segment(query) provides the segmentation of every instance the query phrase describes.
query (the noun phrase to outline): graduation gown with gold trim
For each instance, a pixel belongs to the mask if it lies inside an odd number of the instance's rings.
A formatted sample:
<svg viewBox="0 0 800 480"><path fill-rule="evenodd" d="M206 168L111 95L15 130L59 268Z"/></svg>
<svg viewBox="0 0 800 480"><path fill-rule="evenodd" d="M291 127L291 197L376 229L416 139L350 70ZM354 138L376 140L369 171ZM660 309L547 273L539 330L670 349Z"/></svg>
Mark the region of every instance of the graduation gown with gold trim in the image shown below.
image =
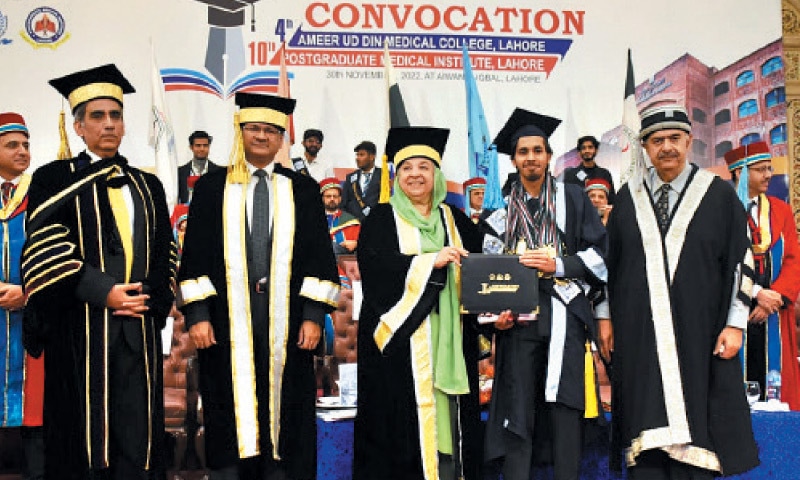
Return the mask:
<svg viewBox="0 0 800 480"><path fill-rule="evenodd" d="M608 260L611 319L614 325L613 424L614 446L625 449L628 466L633 465L639 453L651 449L663 449L675 460L728 475L743 472L759 464L753 435L749 408L744 395L741 366L738 358L724 360L712 354L718 336L727 323L734 293L748 306L750 289L745 281L735 292L737 268L752 268L744 211L733 189L711 173L695 168L672 212L666 238L660 233L649 191L644 187L632 190L629 182L619 192L607 226L610 246Z"/></svg>
<svg viewBox="0 0 800 480"><path fill-rule="evenodd" d="M93 162L85 152L76 158L48 163L34 173L29 192L27 227L28 237L22 256L23 279L28 299L25 315L27 350L34 352L46 349L45 409L44 413L47 478L81 477L90 469L103 469L109 467L109 411L119 407L109 404L108 361L111 343L121 335L134 351L142 351L149 427L147 438L130 438L126 442L136 450L136 462L143 469L159 469L161 464L163 420L161 331L175 296L170 285L175 273L175 251L163 187L155 176L131 167L119 156ZM148 312L140 319L114 317L104 302L113 284L125 282L125 256L109 198L107 179L112 177L126 179L134 203L133 258L130 275L130 282L142 282L150 296Z"/></svg>
<svg viewBox="0 0 800 480"><path fill-rule="evenodd" d="M313 179L276 165L270 184L273 217L269 293L255 294L247 271L245 206L247 185L226 182L227 171L212 172L201 177L196 184L190 207L179 276L188 328L202 320L210 320L216 340L216 345L198 351L201 395L203 400L207 461L211 470L236 465L240 459L269 455L280 460L289 477L300 480L314 478L316 473L315 378L313 368L313 352L299 349L296 344L305 309L310 306L329 312L336 307L339 289L337 271L318 185ZM268 295L269 318L260 322L251 318L250 295ZM269 335L269 355L253 355L264 335ZM253 332L250 327L259 322L261 331Z"/></svg>
<svg viewBox="0 0 800 480"><path fill-rule="evenodd" d="M364 293L364 300L359 320L358 343L358 412L355 424L354 453L354 480L386 479L415 479L437 480L430 473L436 461L435 424L425 422L435 417L432 386L426 380L430 371L420 353L428 350L425 333L430 333L428 315L438 302L438 296L447 271L423 266L426 255L408 255L401 253L397 222L393 208L388 203L375 206L363 223L357 252ZM470 480L481 479L482 437L478 397L477 364L478 359L477 324L474 316L465 316L462 321L463 349L469 381L470 393L456 397L461 438L453 438L453 446L461 445L464 478ZM450 212L464 248L472 252L481 252L482 237L473 223L458 209L444 205ZM403 307L401 298L416 297L404 307L408 315L398 317L402 322L380 348L374 337L385 313ZM452 235L448 229L447 245L454 245ZM447 217L442 211L443 222L447 227ZM407 289L407 282L416 284Z"/></svg>

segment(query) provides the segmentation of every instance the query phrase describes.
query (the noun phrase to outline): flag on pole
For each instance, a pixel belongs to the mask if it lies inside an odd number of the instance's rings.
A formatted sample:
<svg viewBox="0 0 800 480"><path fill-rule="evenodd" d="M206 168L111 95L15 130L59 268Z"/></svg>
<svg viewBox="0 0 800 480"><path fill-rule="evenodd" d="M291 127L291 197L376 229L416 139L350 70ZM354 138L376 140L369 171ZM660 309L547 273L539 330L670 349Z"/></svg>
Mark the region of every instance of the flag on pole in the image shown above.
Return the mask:
<svg viewBox="0 0 800 480"><path fill-rule="evenodd" d="M396 77L390 55L389 56L388 42L385 41L383 58L385 71L384 75L387 81L388 106L387 119L388 126L387 130L392 127L406 127L410 125L401 92ZM391 188L390 183L392 175L389 169L388 157L384 151L382 159L382 165L381 186L379 203L388 203L391 195Z"/></svg>
<svg viewBox="0 0 800 480"><path fill-rule="evenodd" d="M276 155L275 161L288 169L293 169L292 161L290 157L290 150L291 146L294 142L294 136L293 115L290 115L287 127L283 138L283 142L280 149ZM286 66L285 49L285 42L283 42L281 47L280 60L280 69L277 95L286 98L290 98L290 85Z"/></svg>
<svg viewBox="0 0 800 480"><path fill-rule="evenodd" d="M631 54L632 50L628 49L627 69L625 85L622 124L622 131L619 144L623 155L621 165L625 168L621 175L621 185L633 179L633 186L640 186L645 170L644 156L639 138L639 133L641 129L641 122L636 103L635 92L635 82Z"/></svg>
<svg viewBox="0 0 800 480"><path fill-rule="evenodd" d="M483 206L484 209L497 209L505 206L501 190L498 169L498 159L496 147L492 143L491 137L489 133L482 103L472 69L466 45L462 48L463 58L463 73L466 89L469 164L470 178L481 177L486 179L486 187Z"/></svg>
<svg viewBox="0 0 800 480"><path fill-rule="evenodd" d="M388 42L384 42L384 57L385 77L387 80L388 102L388 109L389 127L403 127L410 126L403 99L389 53Z"/></svg>
<svg viewBox="0 0 800 480"><path fill-rule="evenodd" d="M174 133L164 96L164 86L156 60L154 47L151 41L151 110L149 134L149 145L155 149L155 166L156 174L163 185L169 210L171 213L177 201L178 185L177 171L178 167L177 154Z"/></svg>

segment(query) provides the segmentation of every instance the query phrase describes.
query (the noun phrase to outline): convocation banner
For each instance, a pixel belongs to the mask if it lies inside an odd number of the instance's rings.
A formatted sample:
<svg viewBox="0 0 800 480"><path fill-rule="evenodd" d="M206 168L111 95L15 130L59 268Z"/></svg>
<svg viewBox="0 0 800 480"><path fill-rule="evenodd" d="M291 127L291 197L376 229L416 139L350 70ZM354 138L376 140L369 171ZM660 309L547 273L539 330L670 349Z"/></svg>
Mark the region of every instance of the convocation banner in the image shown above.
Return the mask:
<svg viewBox="0 0 800 480"><path fill-rule="evenodd" d="M551 140L555 151L554 172L578 162L574 144L579 135L592 134L602 140L598 163L619 176L621 119L628 47L632 50L638 109L666 100L685 103L696 128L691 160L721 173L725 151L758 138L771 143L778 174L785 173L786 139L784 69L781 57L781 6L779 0L707 2L675 0L668 4L625 0L481 0L360 2L251 0L81 0L1 0L0 5L0 57L3 63L0 109L24 113L32 133L34 167L54 158L58 148L57 116L63 102L46 80L80 69L113 62L128 76L138 92L125 99L126 136L121 150L135 165L152 166L154 154L147 140L150 119L151 43L163 78L181 163L190 160L187 136L194 130L207 130L213 137L211 158L226 164L232 137L233 94L238 91L276 92L281 55L285 55L292 97L299 99L294 119L298 139L292 151L300 155L303 129L320 128L326 134L320 155L331 159L340 177L355 167L353 147L363 140L375 141L381 155L387 128L387 96L382 51L387 44L411 124L450 128L452 132L442 167L451 182L461 182L469 176L466 102L461 49L466 46L492 136L516 106L565 119ZM511 169L510 161L500 156L501 178ZM68 127L73 153L83 145Z"/></svg>

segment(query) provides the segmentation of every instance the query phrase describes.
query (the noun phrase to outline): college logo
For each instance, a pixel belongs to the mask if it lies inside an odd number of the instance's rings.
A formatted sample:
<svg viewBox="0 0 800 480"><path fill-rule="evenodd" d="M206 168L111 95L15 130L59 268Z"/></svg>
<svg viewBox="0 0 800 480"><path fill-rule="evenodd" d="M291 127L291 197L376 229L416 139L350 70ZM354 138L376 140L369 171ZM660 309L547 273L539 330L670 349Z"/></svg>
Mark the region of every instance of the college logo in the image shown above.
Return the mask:
<svg viewBox="0 0 800 480"><path fill-rule="evenodd" d="M26 30L20 32L20 36L34 48L40 48L44 47L55 49L69 39L70 34L65 32L65 21L63 16L56 10L50 7L44 6L35 9L29 13L25 23Z"/></svg>
<svg viewBox="0 0 800 480"><path fill-rule="evenodd" d="M0 45L5 45L13 42L11 39L3 38L7 30L7 17L0 10Z"/></svg>

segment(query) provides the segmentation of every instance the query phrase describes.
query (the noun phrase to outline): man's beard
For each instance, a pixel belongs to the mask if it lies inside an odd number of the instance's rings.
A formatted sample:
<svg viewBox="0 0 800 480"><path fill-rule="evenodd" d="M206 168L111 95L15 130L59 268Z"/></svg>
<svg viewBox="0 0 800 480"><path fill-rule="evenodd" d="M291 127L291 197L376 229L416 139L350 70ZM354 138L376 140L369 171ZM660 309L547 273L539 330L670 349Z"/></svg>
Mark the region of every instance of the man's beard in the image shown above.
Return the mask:
<svg viewBox="0 0 800 480"><path fill-rule="evenodd" d="M320 147L312 146L310 147L305 147L305 151L311 156L316 156L318 153L320 149Z"/></svg>
<svg viewBox="0 0 800 480"><path fill-rule="evenodd" d="M533 173L526 176L522 176L526 181L533 182L540 180L544 175L545 174L539 174Z"/></svg>
<svg viewBox="0 0 800 480"><path fill-rule="evenodd" d="M325 208L327 213L335 213L338 209L339 211L339 204L325 203Z"/></svg>
<svg viewBox="0 0 800 480"><path fill-rule="evenodd" d="M593 162L595 159L596 155L593 155L589 158L585 158L582 154L581 157L582 162Z"/></svg>

